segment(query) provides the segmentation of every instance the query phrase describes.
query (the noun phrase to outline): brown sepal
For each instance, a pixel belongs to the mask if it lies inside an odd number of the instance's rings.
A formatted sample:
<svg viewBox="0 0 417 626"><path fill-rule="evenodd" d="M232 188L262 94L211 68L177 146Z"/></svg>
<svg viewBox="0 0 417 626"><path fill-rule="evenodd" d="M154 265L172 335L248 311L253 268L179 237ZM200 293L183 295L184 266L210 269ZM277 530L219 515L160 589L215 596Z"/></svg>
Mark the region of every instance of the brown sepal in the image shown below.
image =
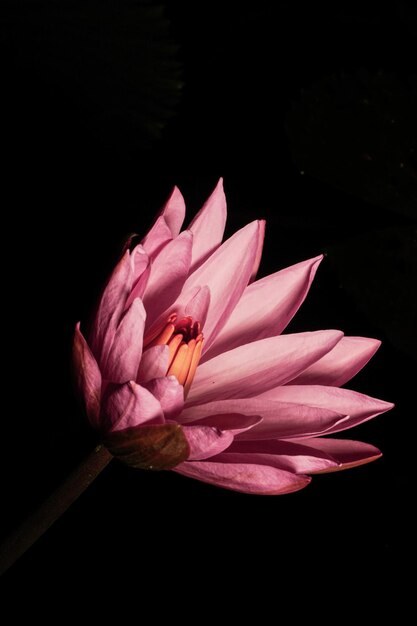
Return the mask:
<svg viewBox="0 0 417 626"><path fill-rule="evenodd" d="M181 426L177 424L160 424L149 426L141 426L107 434L102 439L103 443L112 454L128 465L139 469L162 470L171 469L187 459L190 451L188 443Z"/></svg>

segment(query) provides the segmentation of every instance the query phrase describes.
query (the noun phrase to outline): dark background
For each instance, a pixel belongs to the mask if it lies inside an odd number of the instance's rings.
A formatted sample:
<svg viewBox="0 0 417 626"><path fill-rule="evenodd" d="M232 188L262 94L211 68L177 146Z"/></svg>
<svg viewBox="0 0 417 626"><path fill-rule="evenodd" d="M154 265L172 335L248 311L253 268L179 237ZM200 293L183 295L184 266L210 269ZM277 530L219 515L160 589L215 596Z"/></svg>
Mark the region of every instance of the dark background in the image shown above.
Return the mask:
<svg viewBox="0 0 417 626"><path fill-rule="evenodd" d="M9 583L49 584L72 572L79 580L98 580L115 571L122 580L133 563L138 579L175 581L175 574L185 566L193 579L208 564L216 569L215 589L228 591L230 577L241 579L247 588L272 582L269 576L259 574L266 562L273 567L275 585L286 576L300 584L308 582L318 565L330 572L374 569L388 578L398 574L397 564L408 556L415 519L411 509L415 419L416 327L417 109L415 68L417 16L411 2L306 2L210 3L118 1L12 1L1 3L1 93L3 304L2 532L4 536L37 505L87 452L95 440L72 392L69 362L74 322L87 319L126 234L144 233L174 184L180 186L192 216L223 175L229 210L227 235L257 217L267 218L267 235L260 276L326 251L326 255L309 296L289 331L341 328L347 334L382 338L383 346L366 369L350 385L353 389L397 403L395 410L344 435L377 444L385 454L377 463L344 473L315 478L305 491L284 497L262 498L224 491L173 474L136 472L113 462L79 500L6 576Z"/></svg>

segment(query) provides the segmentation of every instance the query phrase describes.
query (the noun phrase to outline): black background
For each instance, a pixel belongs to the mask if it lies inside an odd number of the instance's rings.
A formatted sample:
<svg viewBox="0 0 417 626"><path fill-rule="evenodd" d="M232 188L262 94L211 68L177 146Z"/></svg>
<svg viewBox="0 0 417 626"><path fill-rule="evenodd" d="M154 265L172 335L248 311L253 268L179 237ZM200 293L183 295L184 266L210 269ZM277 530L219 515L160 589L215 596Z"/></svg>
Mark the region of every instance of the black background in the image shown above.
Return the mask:
<svg viewBox="0 0 417 626"><path fill-rule="evenodd" d="M289 328L291 332L340 327L346 334L379 337L384 346L350 385L353 389L397 403L395 410L345 435L380 446L385 456L377 463L344 473L315 478L305 491L284 497L264 498L223 491L176 475L136 472L113 462L79 500L6 576L9 583L51 583L72 572L78 581L103 579L115 571L122 579L133 563L137 579L173 581L184 566L192 578L208 565L215 567L216 589L228 590L228 577L240 578L249 588L267 581L258 572L271 563L275 583L286 576L300 584L309 580L318 564L329 572L374 568L390 578L409 551L414 523L412 488L416 338L416 210L417 190L415 100L416 14L412 4L359 2L201 3L167 2L162 13L146 2L43 2L18 0L1 4L2 79L2 171L3 331L2 528L4 536L43 499L92 446L94 438L72 392L69 361L74 322L87 319L126 234L145 231L174 184L182 189L190 216L198 210L220 176L224 177L229 210L227 235L257 217L267 218L266 241L260 276L326 251L310 296Z"/></svg>

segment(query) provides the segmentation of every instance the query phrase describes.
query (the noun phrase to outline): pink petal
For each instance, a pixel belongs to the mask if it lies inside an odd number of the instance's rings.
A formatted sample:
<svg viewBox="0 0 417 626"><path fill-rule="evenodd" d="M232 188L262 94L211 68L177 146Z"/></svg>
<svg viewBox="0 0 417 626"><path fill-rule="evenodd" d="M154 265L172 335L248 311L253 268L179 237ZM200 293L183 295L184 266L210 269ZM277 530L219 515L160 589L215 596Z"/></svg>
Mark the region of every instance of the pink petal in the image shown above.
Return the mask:
<svg viewBox="0 0 417 626"><path fill-rule="evenodd" d="M102 417L102 427L105 432L110 432L119 431L145 424L145 425L164 423L163 411L159 402L148 390L132 381L119 385L109 385L106 390L103 396L101 415Z"/></svg>
<svg viewBox="0 0 417 626"><path fill-rule="evenodd" d="M211 300L206 322L204 327L205 349L208 348L226 322L241 296L250 278L258 245L258 239L260 227L258 222L253 222L236 233L229 239L200 266L186 281L183 290L182 301L197 286L205 285L210 289Z"/></svg>
<svg viewBox="0 0 417 626"><path fill-rule="evenodd" d="M157 219L154 225L143 239L141 244L150 258L155 258L160 252L172 239L172 233L164 217L160 215Z"/></svg>
<svg viewBox="0 0 417 626"><path fill-rule="evenodd" d="M80 323L77 323L75 330L73 342L73 360L75 377L77 386L84 400L87 414L91 424L94 428L98 428L99 423L100 403L102 377L97 363L85 339L80 330Z"/></svg>
<svg viewBox="0 0 417 626"><path fill-rule="evenodd" d="M261 260L263 249L265 234L265 227L266 223L264 219L259 221L260 227L258 241L258 245L255 257L254 265L252 271L251 277L249 282L251 283L255 281Z"/></svg>
<svg viewBox="0 0 417 626"><path fill-rule="evenodd" d="M201 287L196 287L194 295L189 299L185 306L184 312L184 316L191 316L194 320L198 320L203 328L208 314L210 302L210 289L206 286Z"/></svg>
<svg viewBox="0 0 417 626"><path fill-rule="evenodd" d="M279 495L299 490L308 485L311 479L305 476L296 475L287 471L264 465L202 461L183 462L173 470L179 473L198 480L228 489L251 494L268 495ZM227 457L227 453L223 453L222 458Z"/></svg>
<svg viewBox="0 0 417 626"><path fill-rule="evenodd" d="M124 309L126 311L137 297L142 299L149 278L150 270L150 262L148 256L139 244L132 253L132 264L133 276L132 289L126 301Z"/></svg>
<svg viewBox="0 0 417 626"><path fill-rule="evenodd" d="M92 350L101 368L108 357L109 351L114 339L115 333L132 286L132 268L129 250L124 255L115 268L103 292L96 314L92 329L91 338L91 342Z"/></svg>
<svg viewBox="0 0 417 626"><path fill-rule="evenodd" d="M137 382L144 384L153 379L164 377L168 368L169 350L168 346L164 345L162 346L155 346L146 350L143 354L140 363L137 378Z"/></svg>
<svg viewBox="0 0 417 626"><path fill-rule="evenodd" d="M305 299L318 267L323 257L320 256L287 268L255 282L247 287L227 322L223 327L212 347L203 355L202 362L206 361L223 352L230 350L235 347L268 337L279 335L285 328Z"/></svg>
<svg viewBox="0 0 417 626"><path fill-rule="evenodd" d="M179 418L180 423L206 423L206 419L211 419L210 425L214 425L216 417L230 413L248 416L258 416L263 419L248 432L238 437L238 439L250 440L284 438L304 437L323 433L347 418L335 411L302 404L266 400L261 397L253 397L253 398L222 400L194 406L184 409Z"/></svg>
<svg viewBox="0 0 417 626"><path fill-rule="evenodd" d="M143 297L146 290L150 275L151 269L151 264L150 261L148 265L142 274L133 287L131 292L128 298L125 307L125 311L130 307L132 302L139 297L143 302Z"/></svg>
<svg viewBox="0 0 417 626"><path fill-rule="evenodd" d="M184 199L179 189L175 186L170 196L162 210L161 214L164 218L170 230L172 238L176 238L181 229L185 215L185 204Z"/></svg>
<svg viewBox="0 0 417 626"><path fill-rule="evenodd" d="M137 280L141 277L143 273L149 264L149 258L145 251L143 247L139 244L132 251L130 256L131 260L132 272L133 272L132 276L133 286Z"/></svg>
<svg viewBox="0 0 417 626"><path fill-rule="evenodd" d="M243 442L234 442L229 449L227 453L230 462L237 463L253 463L261 465L267 465L298 474L303 474L332 469L338 467L338 462L326 453L297 443L275 440L269 441Z"/></svg>
<svg viewBox="0 0 417 626"><path fill-rule="evenodd" d="M174 240L167 244L154 261L151 267L151 271L143 300L147 311L147 329L151 326L162 312L173 303L181 291L189 270L191 258L192 238L192 234L188 231L184 231Z"/></svg>
<svg viewBox="0 0 417 626"><path fill-rule="evenodd" d="M149 256L155 258L163 248L167 244L179 234L185 215L185 205L183 197L178 188L175 186L172 192L166 203L156 219L154 224L142 241L142 245Z"/></svg>
<svg viewBox="0 0 417 626"><path fill-rule="evenodd" d="M347 469L365 464L373 461L381 457L382 455L378 448L369 444L357 441L334 439L314 438L316 439L307 439L303 441L303 445L307 446L312 450L320 454L327 454L336 460L338 465L332 468L324 469L319 473L332 472Z"/></svg>
<svg viewBox="0 0 417 626"><path fill-rule="evenodd" d="M152 334L153 329L161 326L166 322L168 315L174 312L177 314L178 319L188 316L192 317L194 321L199 321L203 329L205 324L210 305L211 298L208 286L194 286L191 290L183 291L174 304L172 304L153 322L152 327L147 330Z"/></svg>
<svg viewBox="0 0 417 626"><path fill-rule="evenodd" d="M214 414L201 419L192 421L192 425L207 426L215 427L221 430L230 430L235 436L243 432L245 432L251 429L262 421L262 418L256 415L246 415L235 413L226 413L224 414ZM181 423L184 423L181 418L177 420Z"/></svg>
<svg viewBox="0 0 417 626"><path fill-rule="evenodd" d="M232 442L234 437L232 431L221 431L220 429L206 426L184 426L183 431L190 448L189 460L201 460L206 459L218 454L228 448Z"/></svg>
<svg viewBox="0 0 417 626"><path fill-rule="evenodd" d="M362 369L375 353L381 344L379 340L360 337L344 337L335 347L334 349L306 370L299 376L288 384L307 385L319 385L340 386L344 384L352 378Z"/></svg>
<svg viewBox="0 0 417 626"><path fill-rule="evenodd" d="M223 180L222 177L211 195L197 214L192 221L189 228L193 233L193 245L191 271L192 272L198 267L220 246L223 236L227 215L226 200L223 188Z"/></svg>
<svg viewBox="0 0 417 626"><path fill-rule="evenodd" d="M329 330L267 338L233 349L210 360L199 366L186 404L204 403L215 399L219 399L251 397L278 385L283 385L330 351L344 335L341 331Z"/></svg>
<svg viewBox="0 0 417 626"><path fill-rule="evenodd" d="M184 397L183 386L179 384L177 378L173 376L172 376L150 380L145 386L160 403L164 414L165 420L173 420L181 413L184 403Z"/></svg>
<svg viewBox="0 0 417 626"><path fill-rule="evenodd" d="M102 368L103 378L110 381L121 383L136 379L141 358L143 343L143 337L146 315L141 299L136 299L124 316L115 334L113 343L109 352L108 358Z"/></svg>
<svg viewBox="0 0 417 626"><path fill-rule="evenodd" d="M284 402L291 402L307 404L336 411L348 416L349 418L330 428L326 434L338 432L345 430L368 420L392 408L393 404L350 390L331 386L287 385L285 386L272 389L260 394L259 398Z"/></svg>
<svg viewBox="0 0 417 626"><path fill-rule="evenodd" d="M279 438L283 439L301 437L320 434L327 432L334 426L345 421L346 416L331 410L306 405L291 403L280 403L270 403L267 410L262 413L263 420L255 427L248 432L241 435L238 439L247 440L262 440Z"/></svg>

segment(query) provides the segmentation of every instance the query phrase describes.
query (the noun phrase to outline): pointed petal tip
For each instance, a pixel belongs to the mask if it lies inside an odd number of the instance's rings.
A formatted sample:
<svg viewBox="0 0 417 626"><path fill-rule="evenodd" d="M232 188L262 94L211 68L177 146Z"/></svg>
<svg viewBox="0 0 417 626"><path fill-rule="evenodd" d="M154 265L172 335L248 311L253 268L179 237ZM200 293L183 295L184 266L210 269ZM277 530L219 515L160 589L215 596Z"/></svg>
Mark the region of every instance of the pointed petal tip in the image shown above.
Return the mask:
<svg viewBox="0 0 417 626"><path fill-rule="evenodd" d="M312 477L304 474L297 474L293 473L297 480L297 482L292 485L290 489L284 490L280 490L268 492L263 495L287 495L291 493L295 493L307 487L312 481Z"/></svg>
<svg viewBox="0 0 417 626"><path fill-rule="evenodd" d="M142 299L139 297L135 297L137 298L134 298L128 310L131 308L135 311L137 315L140 315L143 319L143 321L145 321L147 316L146 310L143 303Z"/></svg>
<svg viewBox="0 0 417 626"><path fill-rule="evenodd" d="M347 339L349 339L359 343L363 343L373 347L376 349L380 347L381 344L382 346L382 341L378 339L374 338L358 336L347 336Z"/></svg>
<svg viewBox="0 0 417 626"><path fill-rule="evenodd" d="M372 348L372 354L375 354L382 344L382 341L378 339L374 338L364 338L360 337L362 338L356 338L366 341Z"/></svg>
<svg viewBox="0 0 417 626"><path fill-rule="evenodd" d="M391 410L395 408L395 403L383 401L380 401L385 405L386 409L384 410L388 411Z"/></svg>
<svg viewBox="0 0 417 626"><path fill-rule="evenodd" d="M169 199L176 198L174 197L183 198L183 195L177 185L174 185L170 194Z"/></svg>
<svg viewBox="0 0 417 626"><path fill-rule="evenodd" d="M199 461L211 458L224 451L230 446L234 439L233 431L223 431L216 427L202 426L193 426L195 425L183 426L178 426L182 428L190 449L188 461Z"/></svg>
<svg viewBox="0 0 417 626"><path fill-rule="evenodd" d="M146 255L147 254L145 250L141 244L137 244L134 249L130 252L130 250L128 250L129 253L132 257L135 253L136 254Z"/></svg>
<svg viewBox="0 0 417 626"><path fill-rule="evenodd" d="M249 231L252 235L262 234L262 222L266 223L265 222L265 220L256 219L248 223L241 229L240 230L235 232L230 239L231 239L236 235L240 235Z"/></svg>
<svg viewBox="0 0 417 626"><path fill-rule="evenodd" d="M348 470L365 465L369 464L380 459L383 455L381 451L375 448L375 453L368 457L356 460L349 462L340 462L334 467L330 467L326 469L316 471L311 473L317 475L322 474L333 473L341 471Z"/></svg>
<svg viewBox="0 0 417 626"><path fill-rule="evenodd" d="M226 203L226 199L224 189L224 179L223 177L219 177L213 189L208 198L208 199L218 197L216 196L221 196L225 203Z"/></svg>
<svg viewBox="0 0 417 626"><path fill-rule="evenodd" d="M382 457L381 451L373 445L358 441L350 440L327 438L319 438L321 437L308 440L304 440L304 444L320 452L327 454L337 462L336 466L317 470L310 472L313 474L319 474L332 473L360 466L374 461Z"/></svg>
<svg viewBox="0 0 417 626"><path fill-rule="evenodd" d="M374 400L375 406L378 410L378 414L381 414L391 410L395 408L395 403L390 402L376 398L371 398Z"/></svg>
<svg viewBox="0 0 417 626"><path fill-rule="evenodd" d="M212 199L213 200L214 199L221 200L222 205L225 210L226 206L226 198L224 188L224 181L223 177L220 177L217 182L213 190L209 196L208 201Z"/></svg>
<svg viewBox="0 0 417 626"><path fill-rule="evenodd" d="M181 239L189 240L192 242L194 235L192 231L188 229L184 229L177 237L177 241L178 239L183 240Z"/></svg>
<svg viewBox="0 0 417 626"><path fill-rule="evenodd" d="M308 486L312 481L312 477L307 475L301 474L297 474L293 473L294 477L296 477L297 481L287 489L285 490L280 489L268 491L263 493L262 495L270 496L281 495L286 495L300 491Z"/></svg>

